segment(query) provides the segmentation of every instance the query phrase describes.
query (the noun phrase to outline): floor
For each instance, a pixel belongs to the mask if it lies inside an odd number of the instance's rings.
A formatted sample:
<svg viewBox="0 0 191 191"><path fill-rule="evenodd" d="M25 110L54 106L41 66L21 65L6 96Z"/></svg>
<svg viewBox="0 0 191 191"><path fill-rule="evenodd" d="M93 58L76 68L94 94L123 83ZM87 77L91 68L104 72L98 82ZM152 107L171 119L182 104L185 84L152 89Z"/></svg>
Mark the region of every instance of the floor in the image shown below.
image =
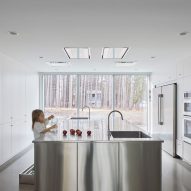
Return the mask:
<svg viewBox="0 0 191 191"><path fill-rule="evenodd" d="M163 178L162 176L163 184L162 188L163 187L162 191L191 191L191 166L184 162L180 160L176 159L174 159L170 156L167 153L163 152ZM27 153L12 164L4 170L5 171L0 172L0 191L33 191L33 186L27 185L20 185L19 187L18 180L18 174L24 170L28 167L33 163L33 149L32 149L27 152Z"/></svg>
<svg viewBox="0 0 191 191"><path fill-rule="evenodd" d="M33 186L29 185L19 185L19 173L23 172L24 170L32 164L34 160L33 149L30 149L28 152L23 155L23 156L13 163L11 165L1 172L0 173L0 191L33 191Z"/></svg>

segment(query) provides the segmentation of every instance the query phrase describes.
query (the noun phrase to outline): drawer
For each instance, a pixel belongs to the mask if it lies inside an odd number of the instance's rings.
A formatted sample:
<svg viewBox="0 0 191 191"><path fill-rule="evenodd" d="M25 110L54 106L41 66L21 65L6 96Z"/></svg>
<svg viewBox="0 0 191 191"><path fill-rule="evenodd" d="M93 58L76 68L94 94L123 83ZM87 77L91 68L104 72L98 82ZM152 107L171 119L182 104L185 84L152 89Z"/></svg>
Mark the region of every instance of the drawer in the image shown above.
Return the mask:
<svg viewBox="0 0 191 191"><path fill-rule="evenodd" d="M191 144L184 142L183 145L183 159L187 162L191 164Z"/></svg>

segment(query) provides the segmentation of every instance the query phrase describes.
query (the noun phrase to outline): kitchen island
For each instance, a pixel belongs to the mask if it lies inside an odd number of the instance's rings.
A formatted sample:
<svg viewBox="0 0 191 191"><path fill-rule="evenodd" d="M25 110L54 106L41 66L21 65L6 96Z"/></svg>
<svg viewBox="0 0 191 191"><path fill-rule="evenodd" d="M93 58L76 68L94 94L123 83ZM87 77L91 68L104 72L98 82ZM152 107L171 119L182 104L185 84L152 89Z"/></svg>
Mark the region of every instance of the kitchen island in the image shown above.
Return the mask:
<svg viewBox="0 0 191 191"><path fill-rule="evenodd" d="M56 132L51 132L34 141L35 163L35 190L38 191L161 191L161 147L162 141L157 139L152 138L137 130L130 128L131 129L126 128L127 132L113 132L110 137L108 135L107 128L100 128L100 122L93 122L92 127L86 125L80 127L82 131L82 136L79 137L71 135L63 136L62 133L63 128L61 128ZM87 129L92 129L92 135L87 137ZM68 130L74 126L68 123L67 130Z"/></svg>

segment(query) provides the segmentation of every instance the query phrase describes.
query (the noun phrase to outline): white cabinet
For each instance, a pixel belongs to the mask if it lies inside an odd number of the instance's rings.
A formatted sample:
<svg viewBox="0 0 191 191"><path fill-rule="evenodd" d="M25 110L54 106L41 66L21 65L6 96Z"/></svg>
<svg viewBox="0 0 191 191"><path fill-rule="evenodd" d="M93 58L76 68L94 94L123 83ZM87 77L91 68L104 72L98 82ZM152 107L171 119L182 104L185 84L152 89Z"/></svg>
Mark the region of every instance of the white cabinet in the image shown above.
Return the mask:
<svg viewBox="0 0 191 191"><path fill-rule="evenodd" d="M177 66L177 71L176 69L177 77L178 78L182 78L184 75L184 65L182 63L178 63Z"/></svg>
<svg viewBox="0 0 191 191"><path fill-rule="evenodd" d="M2 125L0 125L0 166L3 162L2 155Z"/></svg>
<svg viewBox="0 0 191 191"><path fill-rule="evenodd" d="M184 142L183 145L183 157L185 161L191 164L191 144Z"/></svg>
<svg viewBox="0 0 191 191"><path fill-rule="evenodd" d="M2 65L0 62L0 124L4 123L3 122L2 113L2 102L3 104L2 97L2 92L3 90L2 83L3 85L2 80L3 80L2 73L3 75L2 70Z"/></svg>
<svg viewBox="0 0 191 191"><path fill-rule="evenodd" d="M11 111L12 105L12 97L13 99L12 92L12 87L14 84L12 79L13 71L13 70L10 65L5 64L3 65L2 76L2 108L2 123L5 124L9 123L12 116L12 109Z"/></svg>
<svg viewBox="0 0 191 191"><path fill-rule="evenodd" d="M30 115L30 121L31 119L31 113L33 109L37 109L39 106L39 79L38 75L33 74L35 73L30 74L32 73L26 73L26 113L29 118Z"/></svg>
<svg viewBox="0 0 191 191"><path fill-rule="evenodd" d="M182 79L178 79L177 82L177 139L182 140L183 130L183 108L184 92L184 80Z"/></svg>
<svg viewBox="0 0 191 191"><path fill-rule="evenodd" d="M183 140L182 139L180 140L177 139L176 142L176 154L181 157L183 157L183 148L182 150L183 146Z"/></svg>
<svg viewBox="0 0 191 191"><path fill-rule="evenodd" d="M14 120L19 120L24 118L25 114L25 103L26 105L25 98L25 82L26 78L24 69L23 72L19 67L19 71L16 67L14 74L14 86L12 88L12 116L14 116Z"/></svg>
<svg viewBox="0 0 191 191"><path fill-rule="evenodd" d="M26 75L26 121L27 123L26 128L26 132L27 142L30 144L34 138L32 130L32 117L31 119L32 114L32 110L40 108L39 107L39 85L39 79L38 75L35 75L35 73L31 73L27 72Z"/></svg>
<svg viewBox="0 0 191 191"><path fill-rule="evenodd" d="M24 119L16 121L13 123L12 130L12 154L14 155L21 151L22 150L27 146L26 141L26 125Z"/></svg>
<svg viewBox="0 0 191 191"><path fill-rule="evenodd" d="M33 138L33 133L31 129L31 114L32 110L39 107L39 97L38 90L39 92L38 74L29 70L28 68L15 62L0 54L0 165L5 162L28 146L32 142Z"/></svg>
<svg viewBox="0 0 191 191"><path fill-rule="evenodd" d="M188 76L184 77L183 81L184 79L184 85L183 83L184 90L182 91L191 91L191 76Z"/></svg>
<svg viewBox="0 0 191 191"><path fill-rule="evenodd" d="M8 123L9 124L4 124L2 127L2 140L1 138L2 142L2 146L1 150L2 148L1 154L2 152L2 162L5 162L12 157L12 125Z"/></svg>
<svg viewBox="0 0 191 191"><path fill-rule="evenodd" d="M191 76L191 60L187 60L184 64L184 76Z"/></svg>
<svg viewBox="0 0 191 191"><path fill-rule="evenodd" d="M2 106L2 123L8 123L12 117L13 120L19 120L25 117L25 108L26 100L25 102L26 96L25 97L26 91L25 92L26 87L26 77L25 70L15 65L4 64L3 67L2 74L3 72L2 79L2 101L3 99Z"/></svg>
<svg viewBox="0 0 191 191"><path fill-rule="evenodd" d="M181 158L182 156L182 148L183 142L182 144L183 140L183 108L184 92L184 82L183 78L179 78L177 81L177 142L176 140L177 146L177 153Z"/></svg>

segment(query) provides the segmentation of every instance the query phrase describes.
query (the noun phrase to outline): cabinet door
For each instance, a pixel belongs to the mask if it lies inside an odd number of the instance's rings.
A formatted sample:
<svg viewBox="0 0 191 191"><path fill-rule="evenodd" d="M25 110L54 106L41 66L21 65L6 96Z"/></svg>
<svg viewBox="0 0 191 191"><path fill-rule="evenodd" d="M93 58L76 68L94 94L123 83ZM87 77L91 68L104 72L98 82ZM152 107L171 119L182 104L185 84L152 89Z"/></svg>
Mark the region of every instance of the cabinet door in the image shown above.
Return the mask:
<svg viewBox="0 0 191 191"><path fill-rule="evenodd" d="M2 140L1 138L2 142L2 162L6 162L8 160L12 157L12 151L11 147L12 145L12 141L11 137L12 139L11 133L12 135L12 128L11 124L5 124L3 125L2 126Z"/></svg>
<svg viewBox="0 0 191 191"><path fill-rule="evenodd" d="M191 76L187 76L185 77L184 78L184 83L183 81L184 85L184 91L189 92L191 91L190 80L191 82Z"/></svg>
<svg viewBox="0 0 191 191"><path fill-rule="evenodd" d="M12 132L12 153L13 155L17 154L25 148L28 144L25 142L27 142L26 137L26 133L25 122L23 118L22 120L21 120L14 122L13 121Z"/></svg>
<svg viewBox="0 0 191 191"><path fill-rule="evenodd" d="M118 191L118 143L78 143L78 191L91 191L89 190L98 191Z"/></svg>
<svg viewBox="0 0 191 191"><path fill-rule="evenodd" d="M177 138L176 143L176 154L181 157L183 157L183 141L182 140L178 140Z"/></svg>
<svg viewBox="0 0 191 191"><path fill-rule="evenodd" d="M32 127L31 118L28 122L27 120L25 124L26 136L26 144L29 144L27 145L31 144L34 139L34 135L32 129Z"/></svg>
<svg viewBox="0 0 191 191"><path fill-rule="evenodd" d="M31 116L32 110L39 108L39 78L37 74L33 73L27 73L26 78L26 112L26 120L27 124L26 126L27 140L30 144L33 139L32 125L32 121Z"/></svg>
<svg viewBox="0 0 191 191"><path fill-rule="evenodd" d="M179 79L177 82L177 139L182 140L183 128L183 107L184 93L184 89L183 87L184 83L183 79Z"/></svg>
<svg viewBox="0 0 191 191"><path fill-rule="evenodd" d="M2 156L2 125L0 125L0 165L1 165L3 161Z"/></svg>
<svg viewBox="0 0 191 191"><path fill-rule="evenodd" d="M191 74L191 61L189 60L187 60L184 64L184 76L190 76Z"/></svg>
<svg viewBox="0 0 191 191"><path fill-rule="evenodd" d="M3 83L3 79L2 74L3 74L2 69L2 63L0 63L0 124L2 124L3 123L2 112L3 111L2 108L3 101L2 98L3 86L2 88Z"/></svg>
<svg viewBox="0 0 191 191"><path fill-rule="evenodd" d="M26 81L26 112L27 118L31 120L31 116L32 110L39 108L39 78L37 74L33 73L32 74L28 73L27 72Z"/></svg>
<svg viewBox="0 0 191 191"><path fill-rule="evenodd" d="M15 121L16 120L22 120L20 119L24 118L25 112L25 79L26 79L25 72L22 68L15 68L14 71L14 75L12 76L13 84L14 84L12 88L12 115Z"/></svg>
<svg viewBox="0 0 191 191"><path fill-rule="evenodd" d="M161 191L161 163L162 165L161 158L161 143L156 142L150 143L152 142L146 142L140 143L142 142L131 141L133 142L123 142L119 143L119 191Z"/></svg>
<svg viewBox="0 0 191 191"><path fill-rule="evenodd" d="M184 65L181 63L183 62L177 64L177 71L176 69L177 74L177 78L182 78L184 75Z"/></svg>
<svg viewBox="0 0 191 191"><path fill-rule="evenodd" d="M13 71L12 73L12 68L8 65L4 64L3 67L3 71L2 88L2 112L2 119L3 124L8 123L10 123L10 120L12 116L11 107L12 109L12 99L13 97L12 92L12 88L14 85L14 80L12 79Z"/></svg>
<svg viewBox="0 0 191 191"><path fill-rule="evenodd" d="M184 160L188 162L190 165L191 163L191 144L184 142L183 143L183 156Z"/></svg>
<svg viewBox="0 0 191 191"><path fill-rule="evenodd" d="M35 184L35 190L38 191L77 191L77 143L52 142L48 142L44 143L35 143L35 175L36 173L35 179L36 177Z"/></svg>

